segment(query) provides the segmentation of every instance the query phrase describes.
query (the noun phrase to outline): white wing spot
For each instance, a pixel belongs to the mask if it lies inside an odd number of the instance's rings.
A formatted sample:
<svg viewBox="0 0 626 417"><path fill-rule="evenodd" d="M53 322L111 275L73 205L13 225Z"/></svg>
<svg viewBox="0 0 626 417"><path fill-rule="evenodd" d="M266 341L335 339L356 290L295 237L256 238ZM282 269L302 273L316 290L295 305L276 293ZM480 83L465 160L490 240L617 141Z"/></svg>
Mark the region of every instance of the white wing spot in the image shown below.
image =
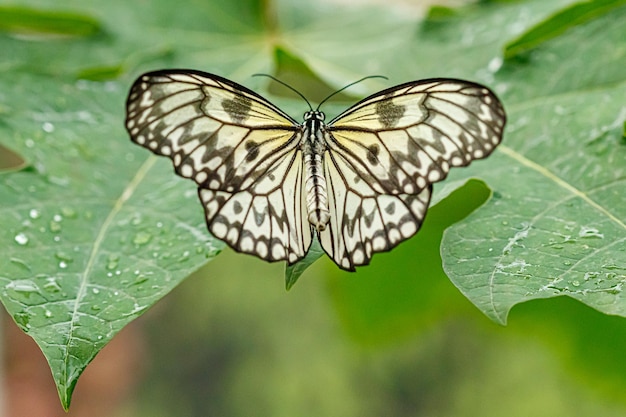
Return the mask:
<svg viewBox="0 0 626 417"><path fill-rule="evenodd" d="M256 252L260 257L265 258L267 257L268 253L268 248L265 242L261 241L258 241L256 247Z"/></svg>
<svg viewBox="0 0 626 417"><path fill-rule="evenodd" d="M191 166L185 164L180 167L180 172L182 176L188 178L192 177L193 173L193 170Z"/></svg>
<svg viewBox="0 0 626 417"><path fill-rule="evenodd" d="M204 183L207 179L208 178L208 174L206 173L207 172L201 171L197 173L195 177L195 181L199 184L200 184Z"/></svg>
<svg viewBox="0 0 626 417"><path fill-rule="evenodd" d="M441 174L440 172L435 170L431 170L428 174L428 181L431 183L439 181L441 178Z"/></svg>
<svg viewBox="0 0 626 417"><path fill-rule="evenodd" d="M221 222L214 222L212 225L211 231L215 237L222 239L226 236L227 230L227 228L225 224Z"/></svg>

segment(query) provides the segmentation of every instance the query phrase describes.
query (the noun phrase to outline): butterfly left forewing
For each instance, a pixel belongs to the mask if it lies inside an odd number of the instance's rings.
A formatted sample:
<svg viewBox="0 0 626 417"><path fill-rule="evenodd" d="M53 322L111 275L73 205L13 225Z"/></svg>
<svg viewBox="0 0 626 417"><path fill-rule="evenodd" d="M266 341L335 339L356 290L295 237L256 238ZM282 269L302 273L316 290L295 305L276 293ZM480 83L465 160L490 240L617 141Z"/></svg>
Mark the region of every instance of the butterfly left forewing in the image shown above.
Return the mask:
<svg viewBox="0 0 626 417"><path fill-rule="evenodd" d="M266 100L244 87L214 75L188 70L173 70L148 73L138 78L131 89L127 102L127 116L126 125L133 141L157 154L168 156L172 160L177 173L184 177L192 179L202 187L218 190L234 191L247 188L270 166L284 155L297 147L299 140L298 125L290 117Z"/></svg>

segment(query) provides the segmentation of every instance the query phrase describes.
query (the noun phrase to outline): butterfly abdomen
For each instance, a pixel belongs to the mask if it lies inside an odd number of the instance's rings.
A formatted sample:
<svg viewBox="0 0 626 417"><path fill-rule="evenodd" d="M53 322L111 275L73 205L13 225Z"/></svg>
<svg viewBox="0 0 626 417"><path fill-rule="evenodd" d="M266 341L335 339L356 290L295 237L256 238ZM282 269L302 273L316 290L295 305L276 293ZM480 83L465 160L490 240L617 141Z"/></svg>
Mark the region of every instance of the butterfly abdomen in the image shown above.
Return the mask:
<svg viewBox="0 0 626 417"><path fill-rule="evenodd" d="M310 112L305 115L304 131L303 156L307 210L309 223L319 231L325 230L330 218L330 213L328 203L327 186L323 168L323 155L326 148L325 144L321 131L323 124L324 115L320 112Z"/></svg>

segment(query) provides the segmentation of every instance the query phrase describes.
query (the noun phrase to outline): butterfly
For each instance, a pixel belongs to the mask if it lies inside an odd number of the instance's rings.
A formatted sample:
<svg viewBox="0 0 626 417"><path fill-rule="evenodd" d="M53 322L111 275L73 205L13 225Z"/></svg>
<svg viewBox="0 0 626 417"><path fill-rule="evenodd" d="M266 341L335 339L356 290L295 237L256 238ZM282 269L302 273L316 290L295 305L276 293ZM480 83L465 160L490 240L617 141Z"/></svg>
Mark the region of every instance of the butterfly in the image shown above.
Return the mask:
<svg viewBox="0 0 626 417"><path fill-rule="evenodd" d="M373 254L390 250L419 231L429 204L433 183L445 179L451 167L466 166L473 160L487 157L501 141L506 117L501 101L487 87L463 80L439 78L409 82L386 89L359 101L329 122L319 109L307 111L301 124L258 94L243 86L219 76L194 70L163 70L142 74L132 86L127 101L126 127L133 141L155 153L170 158L178 175L195 181L210 233L239 252L251 254L268 261L286 261L291 265L305 257L315 235L326 253L340 268L353 271L356 266L369 264Z"/></svg>

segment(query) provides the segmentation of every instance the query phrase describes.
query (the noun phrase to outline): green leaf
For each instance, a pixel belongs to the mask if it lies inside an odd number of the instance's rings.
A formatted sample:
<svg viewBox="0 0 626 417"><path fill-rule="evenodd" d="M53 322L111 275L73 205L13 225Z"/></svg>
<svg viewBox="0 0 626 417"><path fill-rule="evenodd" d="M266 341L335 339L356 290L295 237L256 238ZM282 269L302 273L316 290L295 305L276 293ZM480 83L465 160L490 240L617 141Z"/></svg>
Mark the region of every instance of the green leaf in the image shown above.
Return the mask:
<svg viewBox="0 0 626 417"><path fill-rule="evenodd" d="M285 273L285 279L286 289L289 290L296 283L298 279L305 271L308 267L325 254L316 236L315 235L310 248L305 258L295 264L286 266Z"/></svg>
<svg viewBox="0 0 626 417"><path fill-rule="evenodd" d="M102 28L99 22L91 16L77 13L48 10L41 10L30 8L15 6L0 6L0 31L7 32L24 36L49 35L80 37L86 37L95 35L102 32Z"/></svg>
<svg viewBox="0 0 626 417"><path fill-rule="evenodd" d="M337 88L366 75L386 74L391 81L372 80L353 86L349 92L363 96L398 82L437 76L468 78L492 86L504 101L510 120L503 146L490 159L454 171L447 182L438 186L434 201L439 201L473 177L481 180L470 199L474 208L488 194L483 183L494 192L484 205L445 232L441 248L446 273L472 302L493 319L503 323L512 305L526 300L566 295L607 313L625 315L620 299L624 264L624 150L623 136L625 79L624 6L580 24L533 51L532 64L501 59L502 45L517 32L554 13L564 2L531 1L521 4L473 6L416 31L416 21L386 9L323 10L312 4L202 1L182 8L176 2L134 3L97 1L98 17L107 35L34 40L19 37L0 37L3 59L0 71L0 130L3 144L24 158L29 167L17 172L0 172L0 300L21 328L34 338L49 362L63 405L67 408L78 377L95 355L123 326L141 314L224 246L208 235L193 183L175 177L169 161L152 157L147 151L131 144L123 127L125 98L134 77L144 70L166 67L190 67L220 74L257 90L262 81L249 77L258 72L273 73L282 66ZM377 340L390 339L428 325L429 316L421 317L419 306L438 307L437 315L468 306L436 267L440 230L429 234L426 226L419 236L390 253L375 256L372 266L348 275L326 261L331 274L344 277L330 285L337 308L353 335L365 334L368 327L377 329ZM307 109L302 101L272 98L295 117ZM460 219L469 209L447 206L441 220ZM287 270L286 286L292 286L307 263ZM117 79L108 82L76 81L77 74L92 79ZM346 108L328 103L323 109L329 114ZM79 10L83 3L67 0ZM437 217L437 206L428 217Z"/></svg>
<svg viewBox="0 0 626 417"><path fill-rule="evenodd" d="M3 135L31 163L32 169L0 175L0 201L11 203L0 206L0 299L19 326L39 344L51 367L63 405L67 407L77 379L85 367L105 344L126 324L140 315L193 271L215 255L223 245L208 236L194 187L173 176L167 163L130 146L121 126L117 110L121 91L101 83L56 84L31 75L0 80L4 92L10 97L20 97L22 110L16 110L1 130ZM44 97L68 97L72 99L42 100L37 91L44 92ZM23 85L28 85L31 95L18 94Z"/></svg>
<svg viewBox="0 0 626 417"><path fill-rule="evenodd" d="M558 12L526 31L515 39L509 42L505 47L504 55L505 59L510 59L521 55L547 42L574 27L601 16L613 10L626 4L625 0L595 0L591 1L585 1L574 4Z"/></svg>
<svg viewBox="0 0 626 417"><path fill-rule="evenodd" d="M519 65L511 72L518 76L525 70L526 90L523 95L537 97L509 101L509 126L505 142L490 161L490 169L480 175L494 191L494 198L463 222L448 229L441 244L445 270L461 291L492 319L504 324L511 307L527 300L565 295L608 314L626 315L626 305L621 301L622 287L626 279L626 254L623 243L626 237L626 195L623 190L626 173L626 147L620 137L623 122L626 118L626 78L622 69L626 63L626 53L604 55L604 45L609 50L624 50L623 21L626 16L626 6L580 27L577 33L568 33L536 53L535 60L540 63L526 69ZM582 77L572 76L589 66L592 73ZM581 58L581 45L586 51Z"/></svg>

